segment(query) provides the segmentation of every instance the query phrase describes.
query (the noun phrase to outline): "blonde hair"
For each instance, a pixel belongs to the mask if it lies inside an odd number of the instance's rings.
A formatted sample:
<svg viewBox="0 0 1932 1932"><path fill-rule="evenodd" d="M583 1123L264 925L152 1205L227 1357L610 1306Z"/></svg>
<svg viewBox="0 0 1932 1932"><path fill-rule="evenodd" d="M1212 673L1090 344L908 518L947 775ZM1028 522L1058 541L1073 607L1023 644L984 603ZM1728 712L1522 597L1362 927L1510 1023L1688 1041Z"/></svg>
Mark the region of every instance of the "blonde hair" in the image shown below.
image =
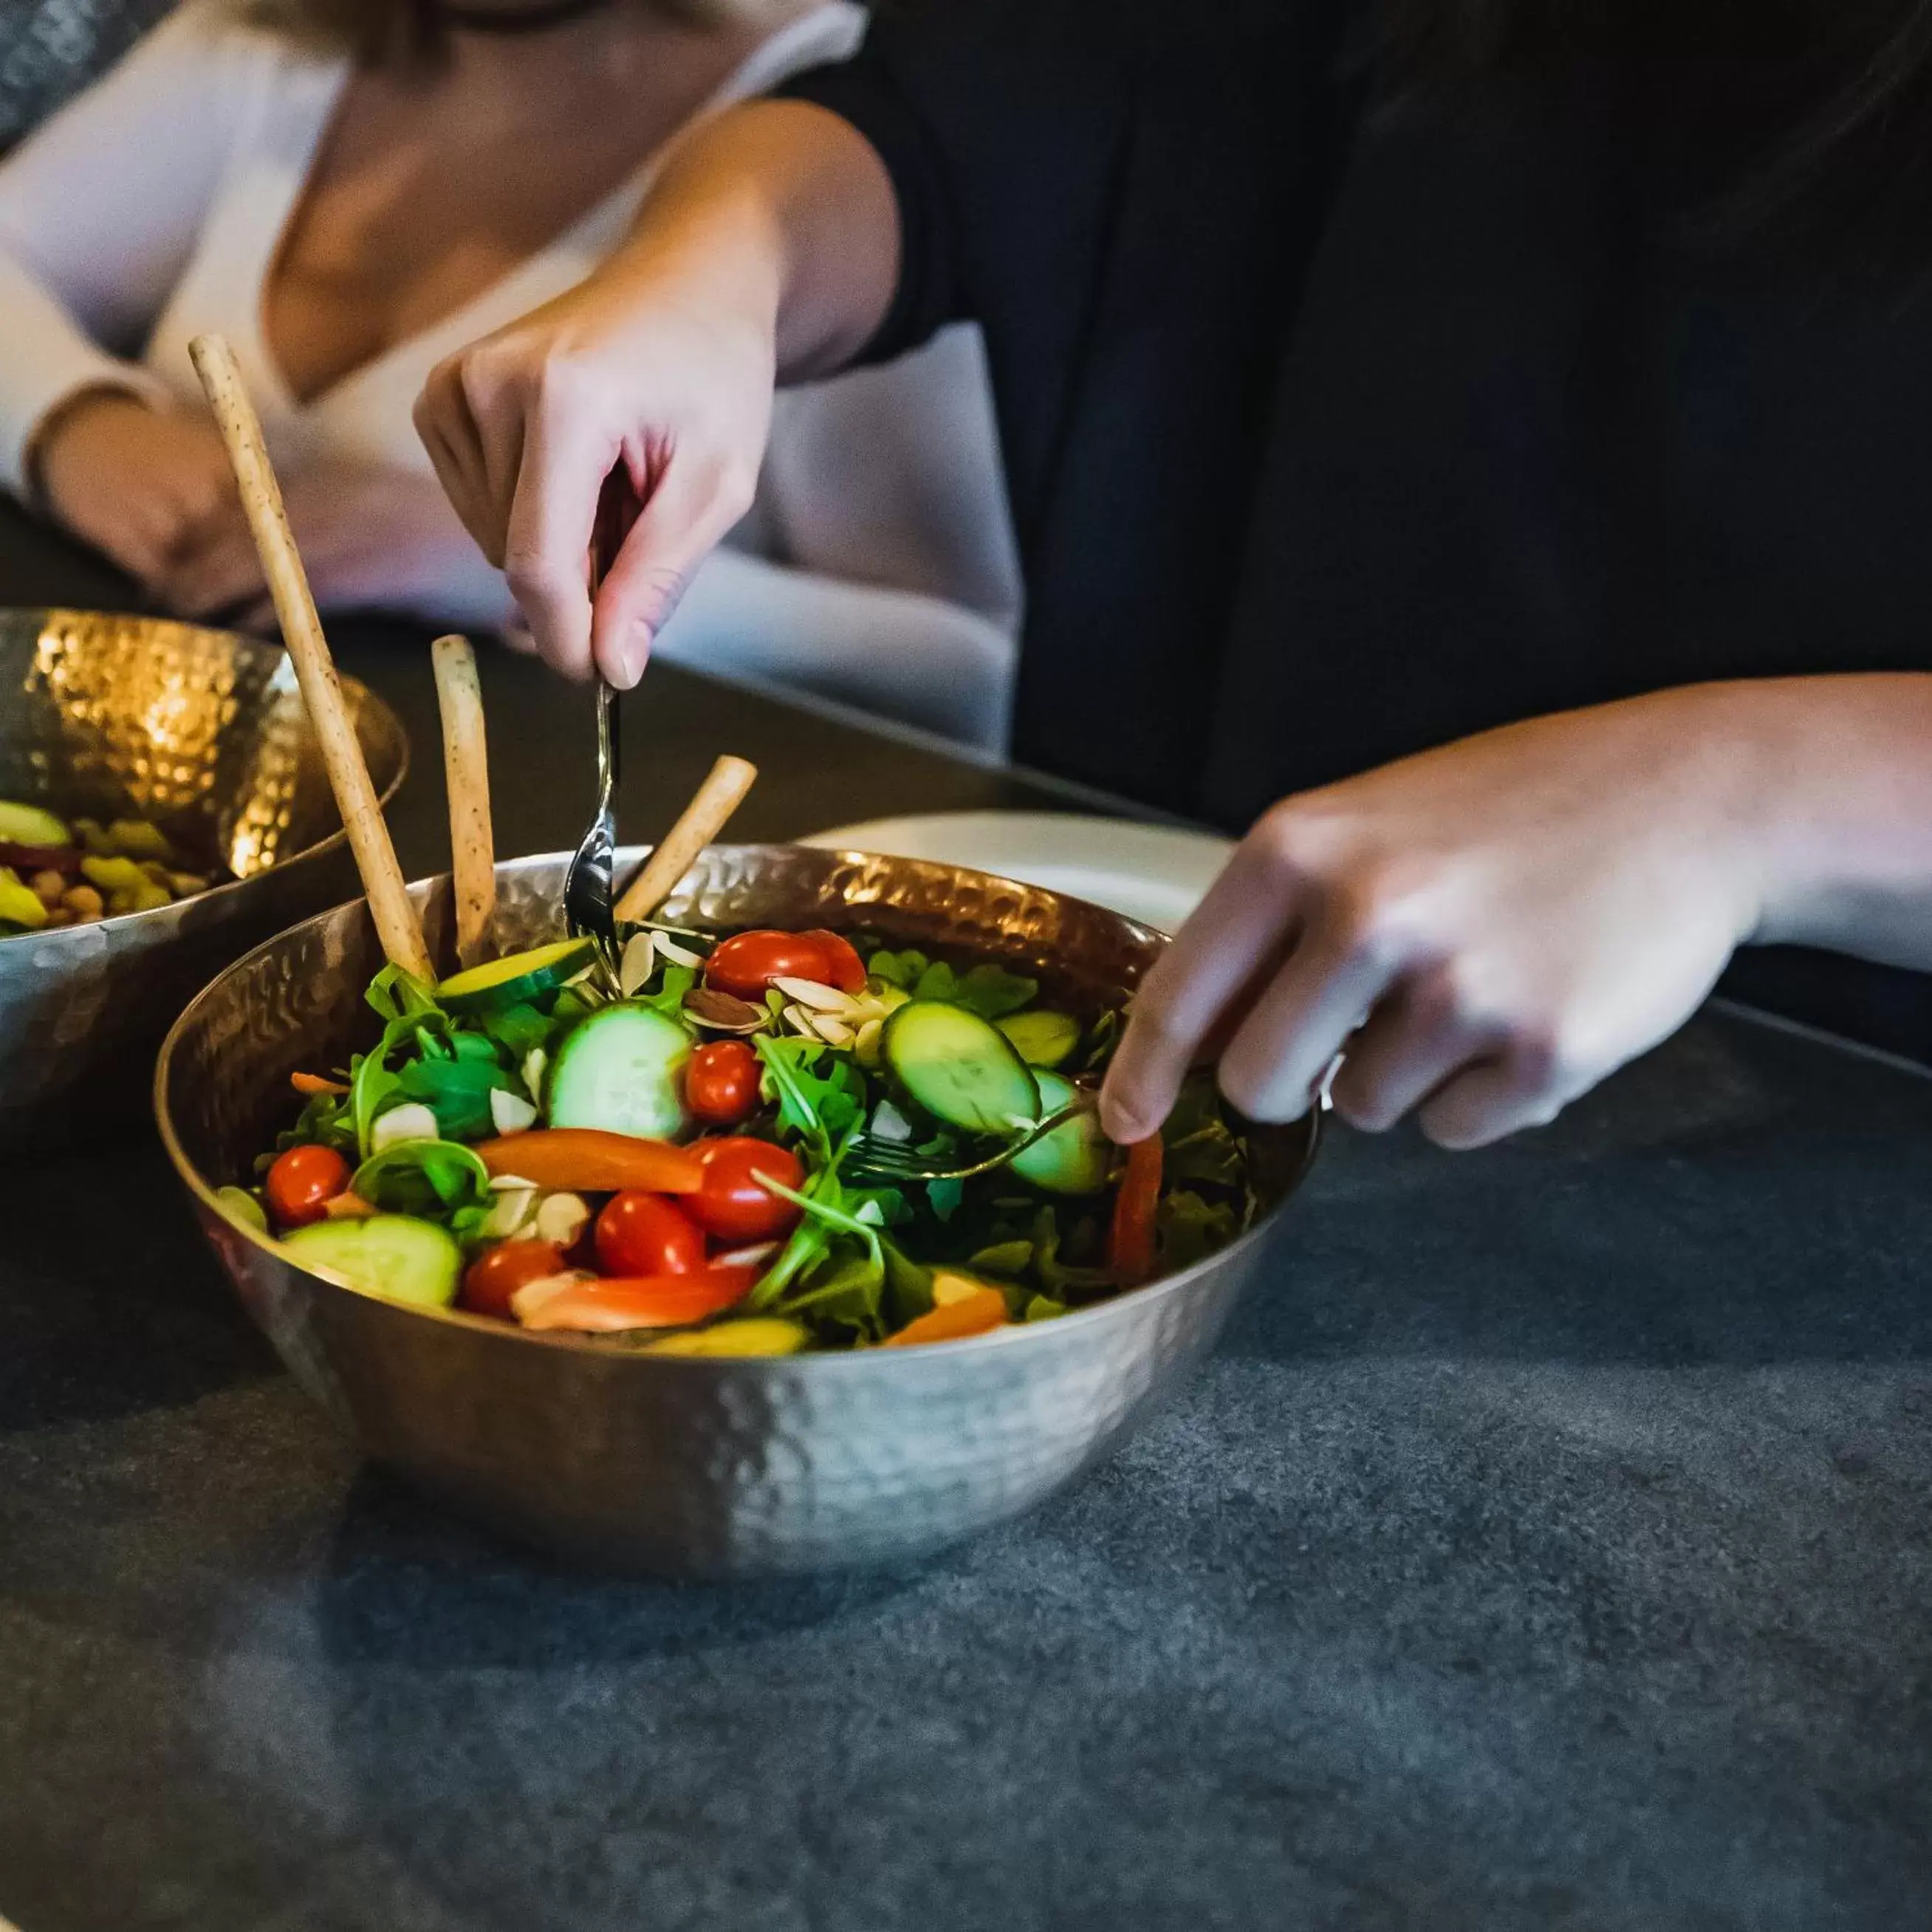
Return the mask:
<svg viewBox="0 0 1932 1932"><path fill-rule="evenodd" d="M242 18L308 46L374 61L434 52L440 33L433 0L234 0ZM647 0L653 8L686 25L722 28L778 19L784 10L772 0Z"/></svg>

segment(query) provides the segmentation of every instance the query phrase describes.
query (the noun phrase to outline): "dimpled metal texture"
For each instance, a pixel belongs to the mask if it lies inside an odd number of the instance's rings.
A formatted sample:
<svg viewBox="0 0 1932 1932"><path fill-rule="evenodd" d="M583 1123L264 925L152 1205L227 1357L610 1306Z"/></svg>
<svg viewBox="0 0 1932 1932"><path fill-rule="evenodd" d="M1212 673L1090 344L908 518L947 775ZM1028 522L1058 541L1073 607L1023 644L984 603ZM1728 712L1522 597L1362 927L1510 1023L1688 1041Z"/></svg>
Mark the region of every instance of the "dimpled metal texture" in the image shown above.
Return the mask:
<svg viewBox="0 0 1932 1932"><path fill-rule="evenodd" d="M236 877L198 896L153 910L83 925L0 938L0 1148L72 1144L136 1118L157 1045L184 1005L214 974L266 937L356 891L355 872L289 661L278 647L222 632L150 618L47 609L0 614L0 798L42 804L62 817L142 818L156 822L181 848L191 870L222 867ZM403 781L407 753L401 726L387 706L358 684L344 684L378 791L386 802Z"/></svg>
<svg viewBox="0 0 1932 1932"><path fill-rule="evenodd" d="M299 1381L368 1450L458 1512L526 1543L604 1568L686 1578L744 1578L879 1564L926 1554L1022 1512L1070 1480L1142 1419L1209 1348L1316 1149L1316 1122L1255 1130L1252 1144L1261 1223L1236 1244L1179 1274L1072 1316L947 1345L758 1360L657 1358L471 1316L392 1304L294 1265L274 1244L228 1221L212 1190L252 1178L254 1157L292 1117L290 1073L340 1066L376 1032L362 992L382 958L361 902L314 918L244 958L204 992L176 1025L157 1066L156 1109L164 1142L244 1304ZM662 915L684 925L865 928L896 943L956 947L1036 971L1054 996L1090 1010L1130 988L1163 941L1123 917L1036 888L935 863L784 847L717 847L705 853ZM566 856L556 855L500 866L497 944L506 950L556 935ZM413 887L434 956L449 958L452 926L447 879ZM620 878L642 854L620 854Z"/></svg>

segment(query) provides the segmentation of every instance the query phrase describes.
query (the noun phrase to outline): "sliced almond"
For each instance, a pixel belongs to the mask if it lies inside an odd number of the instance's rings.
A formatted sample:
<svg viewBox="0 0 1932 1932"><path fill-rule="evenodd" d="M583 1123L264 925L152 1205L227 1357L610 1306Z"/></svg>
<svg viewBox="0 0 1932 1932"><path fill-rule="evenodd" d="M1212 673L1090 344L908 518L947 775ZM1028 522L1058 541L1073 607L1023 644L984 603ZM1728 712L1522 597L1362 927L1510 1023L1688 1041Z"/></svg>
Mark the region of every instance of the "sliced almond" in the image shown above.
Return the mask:
<svg viewBox="0 0 1932 1932"><path fill-rule="evenodd" d="M819 1036L829 1044L841 1048L850 1046L856 1038L853 1029L840 1020L827 1015L820 1014L812 1016L812 1023Z"/></svg>
<svg viewBox="0 0 1932 1932"><path fill-rule="evenodd" d="M746 1034L762 1029L770 1017L765 1008L715 988L697 986L687 994L682 1005L685 1012L698 1024L712 1030Z"/></svg>
<svg viewBox="0 0 1932 1932"><path fill-rule="evenodd" d="M657 944L650 932L640 932L626 943L620 963L619 982L621 992L627 999L634 994L649 981L655 968Z"/></svg>
<svg viewBox="0 0 1932 1932"><path fill-rule="evenodd" d="M657 953L671 963L692 968L702 967L705 956L684 946L660 931L653 934Z"/></svg>
<svg viewBox="0 0 1932 1932"><path fill-rule="evenodd" d="M843 1017L856 1010L857 1004L853 998L823 983L787 976L774 976L772 984L789 999L816 1011Z"/></svg>
<svg viewBox="0 0 1932 1932"><path fill-rule="evenodd" d="M498 1134L506 1136L530 1129L538 1120L538 1109L529 1100L502 1088L494 1088L490 1091L489 1103L494 1124Z"/></svg>
<svg viewBox="0 0 1932 1932"><path fill-rule="evenodd" d="M560 1191L545 1195L538 1204L535 1220L536 1237L562 1249L573 1246L590 1220L588 1204L574 1192Z"/></svg>

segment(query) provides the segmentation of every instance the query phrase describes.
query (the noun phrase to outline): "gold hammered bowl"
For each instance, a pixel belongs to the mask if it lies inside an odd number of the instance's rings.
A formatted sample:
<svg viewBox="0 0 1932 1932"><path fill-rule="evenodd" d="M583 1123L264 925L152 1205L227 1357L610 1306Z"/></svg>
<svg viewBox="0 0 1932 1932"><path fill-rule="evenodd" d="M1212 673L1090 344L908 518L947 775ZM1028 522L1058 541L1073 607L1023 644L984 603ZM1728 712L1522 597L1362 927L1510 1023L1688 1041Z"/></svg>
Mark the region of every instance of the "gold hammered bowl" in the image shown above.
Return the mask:
<svg viewBox="0 0 1932 1932"><path fill-rule="evenodd" d="M234 878L189 899L92 923L0 938L0 1148L46 1148L82 1140L137 1118L154 1052L170 1022L211 976L266 936L356 890L346 841L287 658L280 648L226 633L153 618L62 610L0 610L0 797L42 804L62 817L140 818L155 822L197 866L220 867ZM345 693L378 791L386 802L402 782L408 761L404 730L390 709L360 686L345 680Z"/></svg>
<svg viewBox="0 0 1932 1932"><path fill-rule="evenodd" d="M382 956L361 902L312 918L237 962L182 1015L156 1066L155 1106L162 1135L208 1235L246 1306L299 1382L368 1451L460 1514L529 1544L610 1569L688 1577L745 1577L876 1564L917 1556L1021 1514L1069 1482L1142 1420L1210 1347L1316 1150L1316 1120L1252 1131L1252 1172L1264 1209L1253 1230L1204 1262L1087 1310L970 1340L918 1348L732 1360L648 1356L470 1316L398 1305L296 1264L277 1244L230 1220L213 1190L252 1178L254 1158L292 1118L291 1072L338 1065L376 1036L362 993ZM897 944L958 946L1034 971L1055 998L1088 1007L1132 988L1165 940L1127 919L1036 887L934 862L778 845L711 848L664 909L671 921L706 927L864 928ZM500 866L496 944L507 950L556 936L566 857L555 854ZM434 956L451 956L451 892L446 878L413 886Z"/></svg>

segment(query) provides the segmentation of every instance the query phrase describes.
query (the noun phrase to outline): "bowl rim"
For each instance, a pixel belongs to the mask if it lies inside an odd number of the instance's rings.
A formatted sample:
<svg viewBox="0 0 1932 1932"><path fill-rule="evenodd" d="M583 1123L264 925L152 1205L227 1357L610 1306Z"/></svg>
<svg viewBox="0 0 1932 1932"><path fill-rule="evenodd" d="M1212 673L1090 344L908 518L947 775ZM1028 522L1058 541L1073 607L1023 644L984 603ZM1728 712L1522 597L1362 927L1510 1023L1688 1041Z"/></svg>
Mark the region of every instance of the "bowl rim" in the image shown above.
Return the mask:
<svg viewBox="0 0 1932 1932"><path fill-rule="evenodd" d="M10 939L34 939L44 944L59 943L65 934L127 929L137 922L152 920L218 899L303 862L318 859L347 844L347 829L339 823L334 830L246 878L231 878L167 904L69 926L0 934L0 944ZM400 751L394 775L377 794L378 808L387 810L410 773L412 756L410 741L400 717L380 692L362 680L346 674L338 674L342 687L388 719ZM284 646L241 633L172 619L152 617L152 622L166 622L272 656L293 665ZM136 620L151 614L96 612L64 606L5 606L0 616L17 614L110 617L118 622Z"/></svg>
<svg viewBox="0 0 1932 1932"><path fill-rule="evenodd" d="M293 1273L375 1304L380 1309L486 1336L511 1345L544 1347L606 1360L718 1372L796 1373L865 1372L885 1354L883 1347L819 1351L807 1349L786 1356L701 1357L620 1348L566 1331L537 1331L456 1307L436 1307L395 1300L358 1286L334 1271L291 1258L284 1243L230 1216L181 1143L171 1116L168 1094L172 1056L192 1021L224 982L302 929L367 901L360 896L320 910L266 940L231 963L198 992L172 1024L156 1058L151 1094L157 1130L168 1158L200 1212ZM1032 1336L1091 1327L1181 1292L1267 1239L1300 1190L1318 1154L1324 1132L1318 1105L1296 1122L1284 1124L1304 1136L1282 1197L1232 1242L1180 1270L1041 1323L1009 1322L988 1333L893 1352L899 1361L1020 1347ZM568 863L568 852L526 854L497 866ZM452 877L444 872L410 882L410 892L434 888ZM974 877L1018 884L967 866L951 868ZM1086 906L1070 894L1052 893L1054 898ZM853 856L890 859L892 855L857 853Z"/></svg>

